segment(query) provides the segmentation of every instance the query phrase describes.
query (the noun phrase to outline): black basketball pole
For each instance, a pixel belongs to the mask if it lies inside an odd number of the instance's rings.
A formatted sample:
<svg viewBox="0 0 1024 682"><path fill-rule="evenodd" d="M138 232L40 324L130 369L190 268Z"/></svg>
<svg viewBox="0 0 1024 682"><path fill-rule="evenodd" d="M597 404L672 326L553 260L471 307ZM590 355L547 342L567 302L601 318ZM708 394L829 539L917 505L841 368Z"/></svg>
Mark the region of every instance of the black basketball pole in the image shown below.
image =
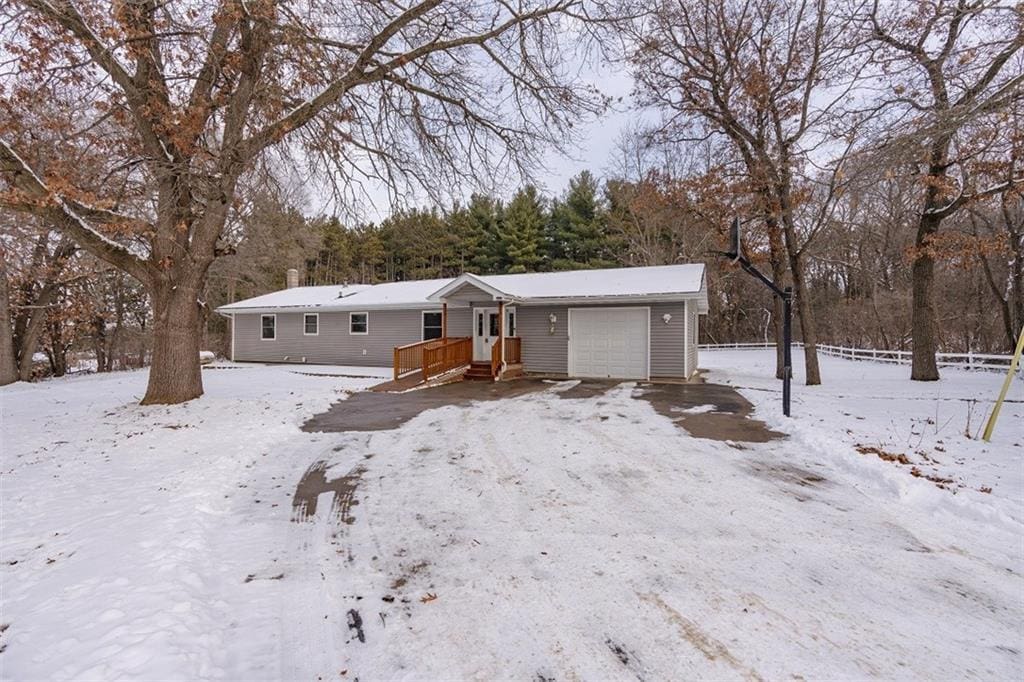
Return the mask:
<svg viewBox="0 0 1024 682"><path fill-rule="evenodd" d="M782 294L782 299L784 315L783 332L784 355L783 380L783 411L785 416L790 417L791 382L792 372L791 345L792 341L792 291L791 287L786 287Z"/></svg>
<svg viewBox="0 0 1024 682"><path fill-rule="evenodd" d="M731 227L730 243L732 251L719 253L739 264L746 272L760 281L782 300L783 308L783 411L785 416L790 417L792 365L791 350L792 336L792 290L789 286L782 289L750 263L743 254L739 233L740 223L738 218L734 218Z"/></svg>

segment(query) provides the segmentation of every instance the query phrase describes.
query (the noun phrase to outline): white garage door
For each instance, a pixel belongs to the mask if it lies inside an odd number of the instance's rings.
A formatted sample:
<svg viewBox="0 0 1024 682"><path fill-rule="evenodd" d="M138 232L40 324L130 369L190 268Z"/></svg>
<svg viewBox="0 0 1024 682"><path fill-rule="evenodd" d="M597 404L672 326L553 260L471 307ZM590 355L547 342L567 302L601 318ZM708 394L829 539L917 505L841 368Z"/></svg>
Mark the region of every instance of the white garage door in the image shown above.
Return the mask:
<svg viewBox="0 0 1024 682"><path fill-rule="evenodd" d="M607 378L648 378L649 332L649 310L645 308L603 308L599 309L570 309L569 314L569 357L568 368L570 376Z"/></svg>

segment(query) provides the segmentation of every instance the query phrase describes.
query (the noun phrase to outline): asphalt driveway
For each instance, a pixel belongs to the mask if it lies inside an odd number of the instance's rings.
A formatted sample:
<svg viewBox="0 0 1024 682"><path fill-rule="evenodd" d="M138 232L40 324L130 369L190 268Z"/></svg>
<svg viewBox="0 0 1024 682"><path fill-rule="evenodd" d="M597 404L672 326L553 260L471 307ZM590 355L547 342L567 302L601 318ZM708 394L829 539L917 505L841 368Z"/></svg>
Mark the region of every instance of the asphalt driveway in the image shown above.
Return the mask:
<svg viewBox="0 0 1024 682"><path fill-rule="evenodd" d="M283 676L310 678L345 669L347 677L601 679L1005 678L1019 667L1019 580L1001 564L949 541L955 522L938 523L886 498L864 494L864 481L791 436L779 437L752 418L749 403L727 386L527 380L493 384L459 384L402 394L355 393L305 425L322 447L281 454L298 465L292 484L291 532L280 541L286 561L274 565L300 590L291 594L288 612L303 615L285 626Z"/></svg>
<svg viewBox="0 0 1024 682"><path fill-rule="evenodd" d="M690 384L635 382L590 379L561 381L536 378L523 378L512 381L498 382L461 381L433 387L399 393L366 391L355 394L308 421L302 428L308 432L357 432L395 429L425 411L448 406L464 407L477 403L511 399L542 392L550 392L565 400L599 400L601 396L623 385L634 386L631 394L634 399L646 401L660 414L668 418L694 437L735 442L766 442L784 436L751 417L752 405L732 387L705 383Z"/></svg>

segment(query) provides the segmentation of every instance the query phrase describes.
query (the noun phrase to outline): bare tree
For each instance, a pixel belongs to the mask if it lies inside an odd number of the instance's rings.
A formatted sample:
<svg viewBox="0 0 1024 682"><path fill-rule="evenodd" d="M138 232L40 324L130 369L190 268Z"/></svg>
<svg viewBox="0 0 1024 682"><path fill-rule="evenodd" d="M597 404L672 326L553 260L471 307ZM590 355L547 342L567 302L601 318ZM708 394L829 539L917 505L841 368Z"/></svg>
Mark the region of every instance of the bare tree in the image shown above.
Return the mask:
<svg viewBox="0 0 1024 682"><path fill-rule="evenodd" d="M361 176L392 186L450 187L496 170L527 172L546 143L563 143L574 119L601 106L600 98L566 79L561 45L572 32L579 1L473 3L427 0L407 4L381 0L281 3L270 0L227 0L186 3L143 0L109 5L100 1L18 0L6 6L4 40L14 48L18 78L0 135L0 169L8 183L4 204L41 215L91 253L138 279L148 290L153 308L153 362L143 403L178 403L203 394L199 361L201 297L210 263L231 250L222 233L238 199L239 182L272 151L309 160L312 171L332 176L341 195ZM55 138L103 144L107 174L117 174L148 189L142 201L122 206L98 193L102 186L79 187L66 167L33 168L26 154L36 123L25 111L41 89L86 101L72 121L49 119L45 127L58 129ZM95 141L83 132L103 128L104 138Z"/></svg>
<svg viewBox="0 0 1024 682"><path fill-rule="evenodd" d="M6 249L0 244L0 386L9 384L18 380L12 330L10 323L9 292L7 266L7 256Z"/></svg>
<svg viewBox="0 0 1024 682"><path fill-rule="evenodd" d="M998 117L1024 95L1024 71L1018 58L1024 45L1024 6L992 0L936 0L932 2L882 3L874 0L862 18L874 44L872 61L878 68L877 81L891 92L871 104L872 110L886 112L882 122L890 132L879 146L886 164L901 159L914 165L920 180L921 203L913 259L913 296L912 311L913 359L911 379L929 381L940 378L936 358L938 347L934 286L936 256L931 245L944 221L974 202L1002 193L1024 182L1024 176L1015 175L989 186L977 186L973 165L982 149L965 135L965 128L983 118Z"/></svg>
<svg viewBox="0 0 1024 682"><path fill-rule="evenodd" d="M724 138L745 169L749 191L759 199L756 211L766 227L774 279L781 281L787 265L792 279L804 344L807 384L821 383L816 351L817 334L805 276L806 250L826 223L823 219L805 221L812 229L802 229L797 215L802 200L801 175L813 150L824 141L836 108L848 93L855 76L848 73L851 53L846 38L849 20L843 19L823 0L788 2L781 0L699 0L692 2L658 2L648 6L627 5L616 13L630 17L613 23L627 37L626 53L638 82L641 103L667 113L658 133L670 144L689 144L712 137Z"/></svg>

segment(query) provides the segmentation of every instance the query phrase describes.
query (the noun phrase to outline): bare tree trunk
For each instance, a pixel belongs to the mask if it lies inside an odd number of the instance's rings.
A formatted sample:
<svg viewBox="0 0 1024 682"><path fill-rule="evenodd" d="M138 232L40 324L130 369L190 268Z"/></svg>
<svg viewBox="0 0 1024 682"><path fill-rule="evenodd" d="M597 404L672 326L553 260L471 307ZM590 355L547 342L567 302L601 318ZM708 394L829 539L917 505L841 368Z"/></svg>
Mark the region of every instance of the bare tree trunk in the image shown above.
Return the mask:
<svg viewBox="0 0 1024 682"><path fill-rule="evenodd" d="M933 285L935 261L929 250L928 240L938 230L940 220L930 216L926 211L920 221L915 243L916 251L912 269L912 368L911 379L919 381L935 381L939 379L936 355L938 348L936 329ZM930 201L925 207L930 207Z"/></svg>
<svg viewBox="0 0 1024 682"><path fill-rule="evenodd" d="M19 378L16 366L14 349L12 323L9 304L8 278L6 267L6 252L0 250L0 386L15 382Z"/></svg>
<svg viewBox="0 0 1024 682"><path fill-rule="evenodd" d="M816 330L813 312L806 289L801 264L797 262L791 264L791 269L793 281L793 292L800 321L804 352L806 379L806 385L821 385L820 370L816 348ZM790 260L798 260L794 258Z"/></svg>
<svg viewBox="0 0 1024 682"><path fill-rule="evenodd" d="M201 334L199 305L197 301L198 287L187 287L182 283L173 288L162 282L150 293L154 314L152 360L147 388L142 404L174 404L184 402L202 396L203 389L199 357Z"/></svg>
<svg viewBox="0 0 1024 682"><path fill-rule="evenodd" d="M791 184L788 153L783 158L782 176L776 187L781 215L781 220L784 233L784 241L793 284L793 292L801 328L801 333L804 349L806 385L821 385L820 369L816 349L816 330L813 312L806 289L801 252L801 248L798 243L791 199Z"/></svg>
<svg viewBox="0 0 1024 682"><path fill-rule="evenodd" d="M1008 336L1009 343L1008 348L1013 349L1016 342L1016 336L1024 325L1024 230L1020 230L1021 224L1013 220L1010 210L1011 197L1009 191L1001 197L1001 209L1004 222L1010 237L1009 241L1011 252L1009 291L1007 293L1007 306L1009 313L1011 330Z"/></svg>
<svg viewBox="0 0 1024 682"><path fill-rule="evenodd" d="M68 347L63 337L63 325L58 321L48 319L46 325L48 327L50 342L49 347L44 347L46 353L49 361L52 377L62 377L66 375L67 371L67 355Z"/></svg>
<svg viewBox="0 0 1024 682"><path fill-rule="evenodd" d="M47 309L53 301L58 291L58 286L54 284L46 284L33 304L33 309L23 332L19 339L19 376L22 381L30 381L32 377L33 363L33 357L38 347L39 341L44 331L47 318Z"/></svg>

